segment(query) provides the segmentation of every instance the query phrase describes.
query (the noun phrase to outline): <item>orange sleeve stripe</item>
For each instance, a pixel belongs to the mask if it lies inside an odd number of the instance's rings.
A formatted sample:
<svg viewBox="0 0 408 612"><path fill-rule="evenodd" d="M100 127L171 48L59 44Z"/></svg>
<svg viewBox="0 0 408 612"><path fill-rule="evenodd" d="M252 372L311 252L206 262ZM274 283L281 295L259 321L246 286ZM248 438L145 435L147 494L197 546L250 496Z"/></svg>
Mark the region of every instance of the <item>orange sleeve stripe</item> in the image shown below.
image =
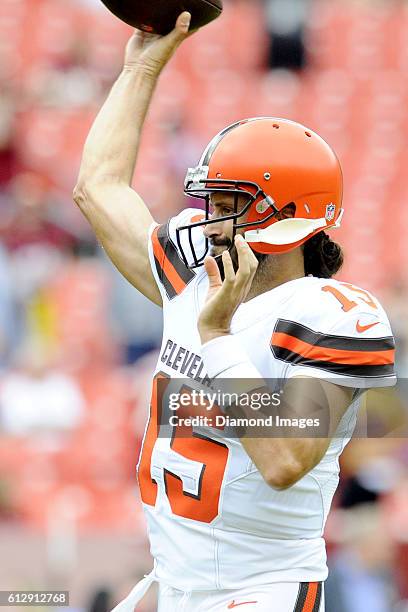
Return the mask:
<svg viewBox="0 0 408 612"><path fill-rule="evenodd" d="M205 215L203 214L199 214L194 216L190 219L190 223L192 224L194 223L203 221L205 219Z"/></svg>
<svg viewBox="0 0 408 612"><path fill-rule="evenodd" d="M315 582L311 582L310 581L306 599L301 612L314 612L315 605L318 592L319 583Z"/></svg>
<svg viewBox="0 0 408 612"><path fill-rule="evenodd" d="M153 250L155 257L164 273L178 295L183 291L186 286L186 284L183 280L179 275L173 265L167 257L159 241L158 237L158 233L159 227L156 227L153 232L152 237Z"/></svg>
<svg viewBox="0 0 408 612"><path fill-rule="evenodd" d="M388 350L372 352L366 351L351 351L322 347L310 344L284 333L274 332L272 339L272 344L291 351L309 359L313 359L317 361L331 362L340 364L361 365L379 365L394 364L395 350Z"/></svg>

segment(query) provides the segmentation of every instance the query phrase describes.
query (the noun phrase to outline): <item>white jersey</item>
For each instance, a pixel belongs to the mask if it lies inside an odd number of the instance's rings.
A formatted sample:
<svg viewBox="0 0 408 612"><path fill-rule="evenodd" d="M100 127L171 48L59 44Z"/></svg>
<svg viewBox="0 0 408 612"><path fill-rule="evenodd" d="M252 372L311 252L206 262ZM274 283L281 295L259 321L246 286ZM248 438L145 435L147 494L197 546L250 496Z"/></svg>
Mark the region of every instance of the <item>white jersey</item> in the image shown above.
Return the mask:
<svg viewBox="0 0 408 612"><path fill-rule="evenodd" d="M328 576L323 531L333 496L339 481L339 457L355 426L358 402L354 402L344 416L326 454L319 464L291 488L279 491L268 486L237 438L227 438L214 428L193 428L189 438L159 437L157 422L158 411L157 384L154 383L150 415L138 468L140 487L158 579L174 588L186 591L228 589L279 582L323 581ZM376 299L362 289L333 280L306 277L288 282L241 305L233 318L231 332L238 340L264 379L286 379L300 372L326 378L354 388L395 385L393 337L386 314ZM152 227L149 251L152 269L163 298L164 334L155 380L160 376L205 381L207 376L200 353L201 344L197 328L197 320L206 298L208 282L204 268L191 270L185 266L177 248L176 227L187 224L197 216L197 210L189 208L165 225ZM194 244L203 241L201 228L193 231Z"/></svg>

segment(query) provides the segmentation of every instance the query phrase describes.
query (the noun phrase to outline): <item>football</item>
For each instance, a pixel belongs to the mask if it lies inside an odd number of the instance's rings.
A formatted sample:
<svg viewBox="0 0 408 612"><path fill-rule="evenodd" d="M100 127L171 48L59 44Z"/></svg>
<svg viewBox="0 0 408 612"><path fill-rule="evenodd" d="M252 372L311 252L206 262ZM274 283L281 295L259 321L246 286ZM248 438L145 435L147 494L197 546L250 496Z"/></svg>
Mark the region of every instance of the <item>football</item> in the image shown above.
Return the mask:
<svg viewBox="0 0 408 612"><path fill-rule="evenodd" d="M222 0L102 0L106 7L121 20L134 27L145 31L163 35L168 34L175 26L176 21L179 15L184 11L188 11L192 14L191 30L201 27L215 19L221 14L223 8L222 4Z"/></svg>

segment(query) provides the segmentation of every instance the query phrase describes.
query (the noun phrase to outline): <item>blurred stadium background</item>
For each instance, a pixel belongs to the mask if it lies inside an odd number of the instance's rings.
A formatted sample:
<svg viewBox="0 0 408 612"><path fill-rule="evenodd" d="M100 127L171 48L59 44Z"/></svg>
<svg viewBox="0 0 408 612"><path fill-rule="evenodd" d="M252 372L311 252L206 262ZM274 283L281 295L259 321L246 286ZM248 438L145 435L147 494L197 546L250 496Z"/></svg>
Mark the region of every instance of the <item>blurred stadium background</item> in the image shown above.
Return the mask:
<svg viewBox="0 0 408 612"><path fill-rule="evenodd" d="M101 101L121 68L123 49L131 30L108 13L98 0L1 0L0 13L0 589L65 589L71 591L71 609L103 611L120 598L151 567L135 479L135 469L148 402L150 378L161 333L160 313L120 278L95 242L92 233L71 201L84 139ZM406 377L408 368L408 207L407 154L408 128L408 4L402 1L292 0L225 0L225 15L189 40L163 74L146 128L134 186L146 199L158 221L162 221L185 206L182 187L186 167L195 165L210 136L241 116L274 115L299 120L322 134L336 149L344 167L346 187L344 227L335 235L346 249L347 263L340 277L373 291L388 309L397 338L399 376ZM394 440L354 440L344 455L342 482L327 529L331 575L327 588L327 612L400 612L408 610L408 441ZM140 612L154 611L153 596L140 606Z"/></svg>

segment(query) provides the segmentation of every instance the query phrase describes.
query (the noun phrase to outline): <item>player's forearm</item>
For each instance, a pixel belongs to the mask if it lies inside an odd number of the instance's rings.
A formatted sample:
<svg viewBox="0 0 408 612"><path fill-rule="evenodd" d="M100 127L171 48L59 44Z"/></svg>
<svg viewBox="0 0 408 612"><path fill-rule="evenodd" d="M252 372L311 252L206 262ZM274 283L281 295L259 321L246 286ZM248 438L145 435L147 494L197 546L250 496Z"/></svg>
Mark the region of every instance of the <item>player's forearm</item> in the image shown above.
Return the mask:
<svg viewBox="0 0 408 612"><path fill-rule="evenodd" d="M328 446L329 440L316 434L316 438L306 438L305 429L299 429L296 425L300 420L307 421L313 421L313 419L300 418L295 408L285 400L279 400L279 404L274 405L274 398L280 394L271 392L268 387L254 388L254 381L244 380L234 381L236 390L242 399L241 403L231 407L227 412L230 418L237 418L243 419L244 427L237 431L241 444L267 483L274 489L283 490L292 486L310 471L320 460L326 451ZM259 410L257 403L261 395L271 401ZM282 423L290 421L294 424L283 427ZM253 426L254 418L258 423Z"/></svg>
<svg viewBox="0 0 408 612"><path fill-rule="evenodd" d="M322 419L318 431L313 430L315 438L308 438L305 429L297 430L296 424L292 427L281 427L281 419L303 421L310 424L318 406L322 414L327 415L327 407L325 399L317 396L315 390L311 391L300 382L293 380L290 386L285 386L284 393L271 393L257 369L250 361L236 339L230 335L219 335L219 337L204 344L202 350L202 357L208 373L221 397L239 399L233 406L221 405L221 409L226 412L230 422L234 424L234 418L245 424L237 433L245 450L268 484L275 489L285 489L291 487L316 465L327 450L329 440L326 436L327 419ZM256 419L257 425L250 424Z"/></svg>
<svg viewBox="0 0 408 612"><path fill-rule="evenodd" d="M277 438L270 435L271 429L265 428L265 435L270 437L260 438L251 438L241 437L240 441L245 450L262 475L265 481L273 488L279 490L284 490L291 487L316 466L328 448L328 441L324 439L309 439ZM254 418L252 414L249 418Z"/></svg>
<svg viewBox="0 0 408 612"><path fill-rule="evenodd" d="M178 18L175 29L166 36L162 37L154 34L148 34L136 30L126 47L124 68L93 124L85 145L76 193L80 195L84 187L97 183L122 184L130 185L135 167L142 129L159 75L181 43L188 37L191 14L184 11Z"/></svg>
<svg viewBox="0 0 408 612"><path fill-rule="evenodd" d="M91 182L105 182L130 184L133 176L139 147L142 129L158 77L139 67L124 69L114 85L108 97L97 116L89 133L84 149L79 178L79 184Z"/></svg>

